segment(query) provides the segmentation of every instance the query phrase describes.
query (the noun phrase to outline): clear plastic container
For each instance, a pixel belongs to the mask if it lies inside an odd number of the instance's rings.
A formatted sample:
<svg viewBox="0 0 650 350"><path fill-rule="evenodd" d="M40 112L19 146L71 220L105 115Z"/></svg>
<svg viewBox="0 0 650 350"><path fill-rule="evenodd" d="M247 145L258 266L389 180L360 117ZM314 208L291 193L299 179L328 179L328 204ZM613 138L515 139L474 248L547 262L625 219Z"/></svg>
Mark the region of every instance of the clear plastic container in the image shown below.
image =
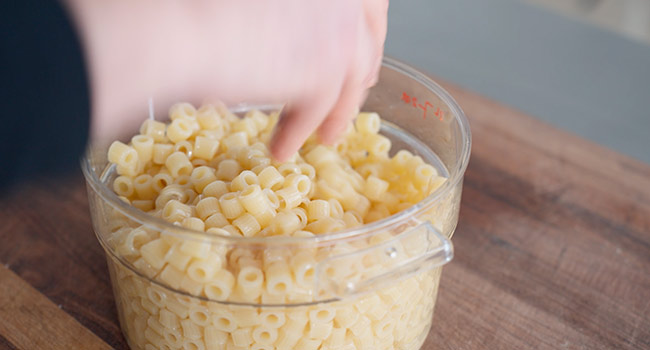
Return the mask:
<svg viewBox="0 0 650 350"><path fill-rule="evenodd" d="M363 110L378 112L384 121L380 132L393 140L392 154L404 148L421 157L448 178L444 184L418 204L387 218L355 229L304 238L286 237L247 238L218 236L186 230L148 215L122 202L108 186L115 177L115 170L106 160L107 147L92 144L82 164L88 187L91 214L95 232L106 253L122 330L131 348L139 350L168 349L288 350L293 349L333 350L388 349L416 350L420 348L430 329L442 266L453 258L451 239L457 223L463 175L469 159L471 141L468 123L461 109L443 89L427 77L404 64L391 59L385 59L378 84L371 90ZM203 251L209 264L197 264L192 272L193 279L173 269L161 272L138 257L138 248L143 244L161 236L169 245L158 249L165 261L184 259L183 251Z"/></svg>

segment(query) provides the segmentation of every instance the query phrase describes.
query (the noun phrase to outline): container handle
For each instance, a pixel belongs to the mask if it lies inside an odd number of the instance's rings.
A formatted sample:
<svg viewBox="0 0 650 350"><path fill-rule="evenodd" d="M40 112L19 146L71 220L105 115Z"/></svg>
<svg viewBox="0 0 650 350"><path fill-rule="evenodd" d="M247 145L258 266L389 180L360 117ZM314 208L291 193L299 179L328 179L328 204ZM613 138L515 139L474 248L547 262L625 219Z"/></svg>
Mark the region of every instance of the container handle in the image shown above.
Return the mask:
<svg viewBox="0 0 650 350"><path fill-rule="evenodd" d="M395 283L419 273L444 265L453 258L453 246L450 240L433 227L430 222L426 221L408 232L397 235L393 238L379 244L359 250L330 257L319 263L316 267L316 287L319 295L339 299L371 291L386 285Z"/></svg>

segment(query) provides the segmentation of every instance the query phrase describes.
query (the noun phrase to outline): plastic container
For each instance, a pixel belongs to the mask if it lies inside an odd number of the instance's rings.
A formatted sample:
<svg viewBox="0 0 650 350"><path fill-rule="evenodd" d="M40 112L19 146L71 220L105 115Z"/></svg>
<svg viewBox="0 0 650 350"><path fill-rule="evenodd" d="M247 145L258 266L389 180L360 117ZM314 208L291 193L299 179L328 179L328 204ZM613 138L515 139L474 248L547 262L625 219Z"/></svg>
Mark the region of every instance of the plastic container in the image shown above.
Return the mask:
<svg viewBox="0 0 650 350"><path fill-rule="evenodd" d="M385 59L378 84L371 90L363 110L378 112L385 122L380 132L392 139L394 152L405 148L436 167L449 179L432 194L414 206L387 218L356 229L304 238L280 237L258 238L222 237L183 229L148 215L122 202L107 185L115 176L113 167L107 167L106 147L92 145L82 163L88 187L91 214L95 232L106 253L122 331L132 349L197 349L260 350L317 349L326 350L393 349L414 350L420 348L430 329L442 265L452 259L453 251L450 239L457 224L463 175L470 155L470 133L467 120L455 101L439 86L421 73L393 59ZM168 248L182 246L207 252L217 262L193 270L194 279L173 269L159 273L137 256L139 247L155 237L164 237L170 246L159 248L167 260L183 259L182 251ZM116 245L118 235L125 243ZM197 283L202 277L210 283Z"/></svg>

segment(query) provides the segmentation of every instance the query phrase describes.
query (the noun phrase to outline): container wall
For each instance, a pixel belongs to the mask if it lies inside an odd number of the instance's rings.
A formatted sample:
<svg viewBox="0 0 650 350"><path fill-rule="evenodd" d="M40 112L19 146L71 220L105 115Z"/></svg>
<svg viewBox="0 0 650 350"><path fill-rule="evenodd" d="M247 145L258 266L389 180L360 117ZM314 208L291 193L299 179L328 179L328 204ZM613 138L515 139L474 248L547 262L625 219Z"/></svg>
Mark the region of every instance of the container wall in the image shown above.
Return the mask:
<svg viewBox="0 0 650 350"><path fill-rule="evenodd" d="M420 257L439 248L441 243L420 223L430 221L449 235L455 219L456 195L449 196L446 204L437 204L424 209L417 217L355 237L323 242L309 241L287 244L242 244L184 234L171 229L163 230L123 213L89 189L91 208L95 230L106 250L121 324L126 337L133 349L174 349L183 344L190 349L230 349L218 342L231 343L245 349L292 349L300 341L306 348L323 349L366 349L418 349L429 330L440 277L441 268L431 269Z"/></svg>
<svg viewBox="0 0 650 350"><path fill-rule="evenodd" d="M109 263L122 330L132 349L173 349L183 347L187 349L338 349L393 349L414 350L419 349L430 329L433 310L437 294L441 268L421 273L386 288L348 300L305 306L275 307L231 305L190 297L183 293L174 292L135 274L120 263L110 258Z"/></svg>
<svg viewBox="0 0 650 350"><path fill-rule="evenodd" d="M89 181L88 192L94 230L106 252L120 321L126 338L133 349L254 349L258 350L313 349L330 350L391 349L418 350L429 332L441 273L441 266L451 258L451 247L447 239L453 234L458 218L462 181L451 184L445 193L412 211L411 215L342 237L330 239L257 240L245 241L194 233L160 222L115 200L115 196L102 188L114 178L106 167L105 147L97 147L90 151L83 166ZM463 147L460 124L444 101L426 87L391 68L384 67L379 84L372 91L364 110L376 111L385 119L419 139L434 151L438 158L432 158L418 146L389 135L391 129L381 129L391 139L396 150L406 149L436 165L441 173L449 177L457 171Z"/></svg>
<svg viewBox="0 0 650 350"><path fill-rule="evenodd" d="M428 146L440 159L446 168L452 173L464 159L463 154L466 150L469 134L458 115L459 111L452 106L453 101L449 100L441 95L441 88L435 85L427 85L426 82L413 79L405 74L399 67L382 67L380 79L377 85L373 87L362 110L378 112L383 119L392 123L403 129Z"/></svg>

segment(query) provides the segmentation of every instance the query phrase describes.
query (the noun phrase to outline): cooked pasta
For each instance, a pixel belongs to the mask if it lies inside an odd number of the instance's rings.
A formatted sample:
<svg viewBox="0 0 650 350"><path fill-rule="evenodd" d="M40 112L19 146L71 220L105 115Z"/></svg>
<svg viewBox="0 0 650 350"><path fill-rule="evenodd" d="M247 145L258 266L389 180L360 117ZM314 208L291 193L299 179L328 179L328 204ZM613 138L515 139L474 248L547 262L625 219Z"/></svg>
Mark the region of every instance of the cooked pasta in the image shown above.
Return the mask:
<svg viewBox="0 0 650 350"><path fill-rule="evenodd" d="M206 186L217 180L215 173L214 175L214 171L211 167L205 166L198 166L192 170L190 177L191 182L195 190L200 193L204 190Z"/></svg>
<svg viewBox="0 0 650 350"><path fill-rule="evenodd" d="M297 207L301 204L304 198L303 196L295 185L292 185L281 189L275 192L275 194L279 200L279 210L290 210Z"/></svg>
<svg viewBox="0 0 650 350"><path fill-rule="evenodd" d="M228 225L229 225L229 221L228 220L224 215L224 214L220 212L216 212L208 217L205 221L206 227L208 230L214 228L223 228Z"/></svg>
<svg viewBox="0 0 650 350"><path fill-rule="evenodd" d="M252 334L252 329L248 327L243 328L239 328L231 333L231 337L235 345L241 347L248 347L253 341Z"/></svg>
<svg viewBox="0 0 650 350"><path fill-rule="evenodd" d="M240 193L239 200L246 211L256 216L260 215L267 211L271 207L267 196L265 196L259 185L255 184L253 185L249 185Z"/></svg>
<svg viewBox="0 0 650 350"><path fill-rule="evenodd" d="M237 122L233 123L232 130L236 132L244 132L249 138L256 137L259 131L259 130L253 119L249 118L241 118L243 119L237 121Z"/></svg>
<svg viewBox="0 0 650 350"><path fill-rule="evenodd" d="M260 324L260 317L259 312L256 308L247 307L243 308L236 308L233 312L236 322L240 327L252 327Z"/></svg>
<svg viewBox="0 0 650 350"><path fill-rule="evenodd" d="M182 245L175 245L171 247L165 256L165 260L168 264L168 265L172 266L178 270L184 271L192 258L192 256L184 253L181 249Z"/></svg>
<svg viewBox="0 0 650 350"><path fill-rule="evenodd" d="M197 121L203 130L212 130L217 129L221 124L222 126L221 118L216 109L213 105L207 104L198 109L196 116Z"/></svg>
<svg viewBox="0 0 650 350"><path fill-rule="evenodd" d="M188 266L187 271L188 276L193 280L200 283L204 283L208 282L212 280L215 274L220 268L222 264L222 259L217 255L211 252L205 260L195 260Z"/></svg>
<svg viewBox="0 0 650 350"><path fill-rule="evenodd" d="M167 136L172 142L177 143L181 141L187 140L193 133L191 122L188 120L183 118L179 118L172 121L170 125L167 128Z"/></svg>
<svg viewBox="0 0 650 350"><path fill-rule="evenodd" d="M280 173L276 167L272 166L268 166L261 170L258 176L259 184L264 188L274 190L278 189L278 186L284 182L284 177Z"/></svg>
<svg viewBox="0 0 650 350"><path fill-rule="evenodd" d="M262 229L259 223L254 216L248 213L245 213L233 220L232 224L237 227L244 237L251 237L258 233Z"/></svg>
<svg viewBox="0 0 650 350"><path fill-rule="evenodd" d="M228 187L226 183L222 181L218 180L206 185L203 189L202 194L205 196L219 198L224 194L228 192Z"/></svg>
<svg viewBox="0 0 650 350"><path fill-rule="evenodd" d="M177 177L180 175L187 175L191 174L193 167L186 154L182 152L176 151L169 155L165 161L165 165L170 172L173 177Z"/></svg>
<svg viewBox="0 0 650 350"><path fill-rule="evenodd" d="M237 329L237 324L235 321L233 314L229 311L225 309L218 309L213 311L212 324L218 329L222 331L229 332L229 333Z"/></svg>
<svg viewBox="0 0 650 350"><path fill-rule="evenodd" d="M259 321L261 325L268 328L272 328L277 329L284 325L286 321L286 317L283 312L271 311L266 311L259 314Z"/></svg>
<svg viewBox="0 0 650 350"><path fill-rule="evenodd" d="M172 199L167 202L164 206L162 213L162 217L166 220L172 222L178 222L192 214L191 213L192 209L188 206L184 204L177 200Z"/></svg>
<svg viewBox="0 0 650 350"><path fill-rule="evenodd" d="M270 295L285 295L289 291L293 290L293 280L290 270L285 261L278 261L268 265L265 270L266 287L267 291Z"/></svg>
<svg viewBox="0 0 650 350"><path fill-rule="evenodd" d="M436 168L404 149L389 157L390 139L382 135L379 114L361 112L336 146L319 145L313 136L288 162L278 163L271 158L267 145L279 115L252 110L240 119L221 104L207 105L197 109L185 102L171 106L169 124L147 119L129 145L115 141L108 150L108 160L117 166L112 185L114 192L127 203L175 225L194 231L188 238L172 229L161 232L143 225L128 225L129 220L117 212L111 227L110 247L140 276L111 258L109 265L116 284L116 299L127 337L133 349L254 350L304 350L417 349L428 331L440 269L425 271L351 299L332 302L342 280L349 283L341 288L355 288L356 284L374 278L394 264L422 254L430 243L420 235L395 243L395 233L386 232L329 246L307 243L285 248L219 243L218 236L258 237L279 236L306 238L352 228L383 219L417 203L442 185L445 180ZM431 221L440 226L449 215L441 208L431 209ZM390 244L390 248L369 249Z"/></svg>
<svg viewBox="0 0 650 350"><path fill-rule="evenodd" d="M238 162L233 159L225 159L219 163L216 173L218 179L223 180L230 181L238 175L242 169Z"/></svg>
<svg viewBox="0 0 650 350"><path fill-rule="evenodd" d="M133 181L130 177L124 176L118 176L113 183L113 188L116 194L126 197L130 197L134 192L134 186Z"/></svg>
<svg viewBox="0 0 650 350"><path fill-rule="evenodd" d="M276 328L271 328L263 326L255 327L252 333L252 338L256 343L270 345L274 344L278 337L278 333Z"/></svg>
<svg viewBox="0 0 650 350"><path fill-rule="evenodd" d="M310 322L309 327L308 334L309 338L323 340L329 337L333 328L333 323L331 322L322 323Z"/></svg>
<svg viewBox="0 0 650 350"><path fill-rule="evenodd" d="M302 225L299 217L294 213L290 211L284 211L279 213L275 216L271 222L271 231L276 235L289 235L290 233L300 229Z"/></svg>
<svg viewBox="0 0 650 350"><path fill-rule="evenodd" d="M387 181L383 180L376 176L372 175L367 177L364 189L364 195L371 200L380 201L388 189L391 184Z"/></svg>
<svg viewBox="0 0 650 350"><path fill-rule="evenodd" d="M253 172L249 170L244 170L231 181L230 185L231 191L241 191L250 186L258 183L257 175Z"/></svg>
<svg viewBox="0 0 650 350"><path fill-rule="evenodd" d="M197 136L195 139L194 147L193 151L193 155L198 158L203 159L207 161L211 160L217 152L219 148L219 141L215 139L201 136Z"/></svg>
<svg viewBox="0 0 650 350"><path fill-rule="evenodd" d="M380 116L376 113L369 113L359 113L355 121L355 126L358 131L362 133L371 134L377 134L380 129Z"/></svg>
<svg viewBox="0 0 650 350"><path fill-rule="evenodd" d="M153 181L153 177L148 174L141 174L134 178L133 183L134 189L140 199L147 200L152 199L156 196L158 192L154 186Z"/></svg>
<svg viewBox="0 0 650 350"><path fill-rule="evenodd" d="M142 164L146 164L148 162L152 160L153 154L153 149L154 141L153 137L146 135L135 135L131 140L133 147L138 154L138 159Z"/></svg>
<svg viewBox="0 0 650 350"><path fill-rule="evenodd" d="M305 209L300 207L297 207L292 209L292 212L299 218L300 222L300 226L303 227L307 225L308 221L307 213Z"/></svg>
<svg viewBox="0 0 650 350"><path fill-rule="evenodd" d="M243 147L248 146L248 136L245 132L241 131L239 132L234 132L227 136L222 140L222 148L226 151L236 149Z"/></svg>
<svg viewBox="0 0 650 350"><path fill-rule="evenodd" d="M158 239L153 241L149 242L141 247L141 252L142 256L147 263L156 269L161 269L166 264L164 259L166 254L169 249L169 245L162 239Z"/></svg>
<svg viewBox="0 0 650 350"><path fill-rule="evenodd" d="M197 110L192 104L188 103L181 102L175 104L170 107L169 112L169 116L172 121L181 118L195 118L197 114Z"/></svg>
<svg viewBox="0 0 650 350"><path fill-rule="evenodd" d="M251 120L255 126L259 131L263 131L267 126L270 122L270 118L264 113L258 110L252 109L254 110L250 110L245 116L245 119Z"/></svg>
<svg viewBox="0 0 650 350"><path fill-rule="evenodd" d="M142 123L140 130L140 134L148 136L152 138L156 142L164 142L166 139L165 131L166 133L166 126L164 123L149 119L147 119Z"/></svg>
<svg viewBox="0 0 650 350"><path fill-rule="evenodd" d="M228 219L232 219L236 218L241 215L245 211L239 199L239 193L235 192L229 192L220 197L219 201L222 213Z"/></svg>
<svg viewBox="0 0 650 350"><path fill-rule="evenodd" d="M133 148L118 141L114 141L111 145L108 151L108 161L117 165L117 173L121 175L132 176L137 175L139 159L137 151Z"/></svg>
<svg viewBox="0 0 650 350"><path fill-rule="evenodd" d="M206 197L201 199L196 206L196 213L200 219L205 220L210 216L215 213L220 212L220 207L218 198L213 197Z"/></svg>
<svg viewBox="0 0 650 350"><path fill-rule="evenodd" d="M221 270L217 271L213 279L209 282L204 285L204 294L211 299L216 300L222 301L227 299L231 293L235 284L235 279L231 273L226 270Z"/></svg>
<svg viewBox="0 0 650 350"><path fill-rule="evenodd" d="M311 188L312 184L310 179L306 175L298 174L289 174L285 179L284 186L285 188L294 187L296 188L302 197L307 196Z"/></svg>
<svg viewBox="0 0 650 350"><path fill-rule="evenodd" d="M163 144L157 143L153 145L152 153L153 151L152 158L154 164L165 164L167 157L173 152L174 146L170 144Z"/></svg>
<svg viewBox="0 0 650 350"><path fill-rule="evenodd" d="M308 219L310 222L324 218L330 216L330 206L328 201L322 200L312 200L307 205L307 211Z"/></svg>

